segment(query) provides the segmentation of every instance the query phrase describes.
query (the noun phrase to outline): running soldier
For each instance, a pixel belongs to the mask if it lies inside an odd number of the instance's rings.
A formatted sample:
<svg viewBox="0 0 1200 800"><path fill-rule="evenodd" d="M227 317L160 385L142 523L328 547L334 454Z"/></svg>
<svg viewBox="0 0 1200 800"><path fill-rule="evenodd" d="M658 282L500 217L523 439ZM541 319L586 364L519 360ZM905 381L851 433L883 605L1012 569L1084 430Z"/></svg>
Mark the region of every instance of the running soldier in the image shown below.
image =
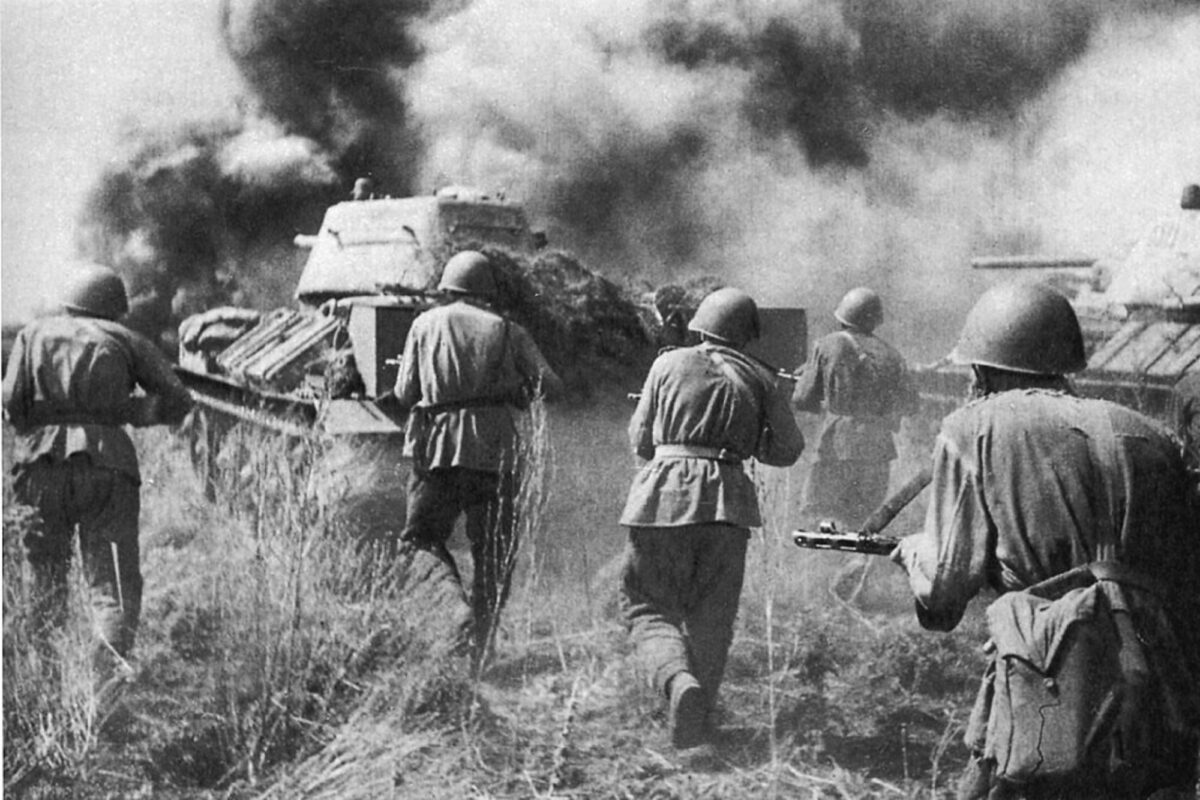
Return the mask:
<svg viewBox="0 0 1200 800"><path fill-rule="evenodd" d="M400 539L412 555L431 554L434 560L424 559L427 585L453 586L451 603L469 602L469 622L464 622L460 640L479 661L488 649L508 593L517 550L515 509L517 433L514 416L539 394L551 401L563 393L563 385L525 330L491 309L498 288L492 265L484 254L464 250L447 261L438 289L449 295L449 302L418 315L409 332L393 392L403 410L410 411L405 450L414 458L408 490L406 520ZM446 545L458 516L464 512L475 574L468 602L464 597L459 570Z"/></svg>
<svg viewBox="0 0 1200 800"><path fill-rule="evenodd" d="M918 399L904 360L894 348L873 333L883 321L883 305L878 295L872 289L859 287L846 293L833 314L842 329L819 339L795 386L791 401L796 411L825 414L814 461L806 482L802 515L809 522L830 519L843 528L854 529L885 500L891 463L898 455L893 438L902 417L915 413Z"/></svg>
<svg viewBox="0 0 1200 800"><path fill-rule="evenodd" d="M1197 761L1198 679L1200 536L1186 509L1187 475L1177 446L1160 426L1132 410L1110 402L1075 397L1065 376L1086 366L1081 331L1068 300L1046 287L1005 285L986 292L971 311L951 360L972 367L974 401L944 419L935 449L930 504L923 532L903 539L892 557L907 570L920 622L926 628L949 631L958 624L969 601L987 586L1002 595L987 611L995 654L966 736L973 756L959 790L959 798L1140 798L1193 797ZM1073 693L1087 695L1101 680L1106 664L1121 677L1106 700L1079 706L1078 718L1064 728L1050 725ZM1092 618L1119 643L1097 650L1094 660L1071 661L1072 648L1082 644ZM1006 702L1025 690L1055 694L1049 701ZM1034 662L1047 671L1024 683L1021 671ZM1063 594L1070 580L1080 580L1077 594ZM1038 626L1061 624L1061 636Z"/></svg>
<svg viewBox="0 0 1200 800"><path fill-rule="evenodd" d="M97 663L105 669L120 665L132 650L140 616L143 585L138 536L140 470L136 449L124 425L145 426L180 423L191 406L191 398L166 359L148 339L116 322L129 311L126 290L118 275L106 267L88 264L66 281L59 312L33 321L17 334L2 387L5 411L16 432L13 473L16 501L35 508L41 518L23 541L35 581L37 625L47 629L60 625L65 618L67 581L76 529L99 636Z"/></svg>
<svg viewBox="0 0 1200 800"><path fill-rule="evenodd" d="M635 647L654 685L669 702L673 745L681 750L711 746L709 721L723 676L741 591L749 529L761 525L756 489L743 465L749 458L773 466L791 466L799 456L804 443L788 405L788 394L771 371L742 352L744 347L759 335L758 308L748 294L728 287L711 293L702 301L688 327L703 339L699 345L665 351L652 365L628 430L634 453L648 462L634 478L620 523L629 527L629 547L621 581L621 604Z"/></svg>

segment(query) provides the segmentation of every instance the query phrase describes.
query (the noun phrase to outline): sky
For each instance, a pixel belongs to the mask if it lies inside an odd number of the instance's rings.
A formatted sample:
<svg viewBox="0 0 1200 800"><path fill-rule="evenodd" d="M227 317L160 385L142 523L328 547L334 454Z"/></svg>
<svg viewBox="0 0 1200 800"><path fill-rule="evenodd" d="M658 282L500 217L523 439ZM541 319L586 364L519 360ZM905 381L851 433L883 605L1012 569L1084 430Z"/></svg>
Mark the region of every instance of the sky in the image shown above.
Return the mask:
<svg viewBox="0 0 1200 800"><path fill-rule="evenodd" d="M0 0L0 290L4 323L25 319L60 272L54 266L72 258L72 224L84 194L110 155L121 125L132 118L212 117L231 103L237 88L236 75L218 40L216 0Z"/></svg>

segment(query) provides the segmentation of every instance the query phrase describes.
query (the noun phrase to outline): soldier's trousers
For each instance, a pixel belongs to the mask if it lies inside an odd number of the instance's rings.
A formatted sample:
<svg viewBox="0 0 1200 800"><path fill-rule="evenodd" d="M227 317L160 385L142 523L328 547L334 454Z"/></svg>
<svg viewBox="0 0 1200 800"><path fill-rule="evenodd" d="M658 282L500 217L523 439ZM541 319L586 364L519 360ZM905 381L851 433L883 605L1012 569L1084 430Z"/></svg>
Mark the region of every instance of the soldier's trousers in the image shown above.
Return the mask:
<svg viewBox="0 0 1200 800"><path fill-rule="evenodd" d="M76 529L98 634L123 658L132 650L140 616L143 581L140 569L138 522L140 507L139 486L131 476L110 469L95 467L86 455L76 455L61 463L45 458L17 467L13 488L17 501L38 510L41 520L24 536L25 553L34 573L37 602L35 617L39 626L59 626L65 618L68 572L73 553L73 540Z"/></svg>
<svg viewBox="0 0 1200 800"><path fill-rule="evenodd" d="M710 709L715 702L725 669L744 576L744 566L749 530L719 522L666 528L630 527L628 550L621 580L621 606L638 655L655 687L666 694L671 677L683 670L692 673L701 685Z"/></svg>
<svg viewBox="0 0 1200 800"><path fill-rule="evenodd" d="M813 525L822 520L834 520L844 529L855 529L886 499L891 463L868 460L842 460L818 458L813 464L806 480L802 516L807 524Z"/></svg>
<svg viewBox="0 0 1200 800"><path fill-rule="evenodd" d="M469 599L471 610L470 639L478 655L489 645L508 595L518 547L514 504L516 480L512 472L494 472L453 467L428 470L414 469L410 478L405 527L400 536L402 542L432 554L441 562L442 568L426 578L433 581L452 582L461 589L462 581L458 567L446 546L459 516L465 512L465 532L471 548L474 575Z"/></svg>

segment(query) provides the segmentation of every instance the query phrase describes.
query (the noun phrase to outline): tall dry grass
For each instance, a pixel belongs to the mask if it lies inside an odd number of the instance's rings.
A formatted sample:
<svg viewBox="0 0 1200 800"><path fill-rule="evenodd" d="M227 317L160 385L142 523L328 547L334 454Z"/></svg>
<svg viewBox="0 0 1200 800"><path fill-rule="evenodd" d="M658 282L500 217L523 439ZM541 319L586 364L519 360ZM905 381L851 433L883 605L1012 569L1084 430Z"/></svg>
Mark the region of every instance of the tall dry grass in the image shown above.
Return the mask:
<svg viewBox="0 0 1200 800"><path fill-rule="evenodd" d="M203 738L218 750L212 761L222 766L219 774L210 771L201 781L220 787L240 780L255 786L276 766L302 758L332 741L381 671L405 668L420 673L424 661L446 652L440 641L445 632L425 630L420 609L410 607L404 596L404 576L385 539L362 536L351 510L338 503L339 490L330 488L341 476L328 472L339 461L329 450L342 445L319 440L278 439L241 426L228 434L224 447L241 455L216 482L236 499L223 509L173 505L167 498L159 498L158 535L183 544L186 555L156 547L146 582L161 589L147 598L159 609L169 609L163 620L173 655L198 662L207 692L196 712L207 721ZM410 674L407 679L419 696L425 685ZM177 474L163 476L164 489L178 484ZM357 474L355 484L371 477Z"/></svg>
<svg viewBox="0 0 1200 800"><path fill-rule="evenodd" d="M377 539L362 538L330 485L328 442L279 438L235 426L224 443L237 458L224 460L212 477L223 501L207 503L183 445L166 431L145 431L137 437L143 465L143 570L146 587L133 684L123 701L153 723L125 722L119 736L139 735L153 765L153 780L166 785L209 789L262 784L279 766L311 754L333 740L380 672L437 658L440 635L423 629L419 610L405 605L397 563ZM4 644L5 781L37 782L43 776L70 783L87 775L88 765L106 750L104 698L96 694L90 667L92 639L77 579L68 624L44 646L29 623L31 585L19 545L22 517L12 512L5 519ZM410 678L415 694L424 698L425 684Z"/></svg>
<svg viewBox="0 0 1200 800"><path fill-rule="evenodd" d="M44 776L64 775L85 779L88 773L87 756L94 747L105 718L114 710L111 698L92 670L94 647L92 613L77 551L69 577L63 627L49 631L39 630L33 610L36 601L33 575L25 560L20 539L35 522L32 509L14 504L6 483L3 531L3 710L4 733L3 774L8 791L17 793Z"/></svg>
<svg viewBox="0 0 1200 800"><path fill-rule="evenodd" d="M406 585L404 571L374 537L400 525L396 504L358 503L372 471L389 468L387 454L331 449L328 443L277 440L235 428L218 471L220 501L208 503L180 444L164 431L146 432L139 440L144 469L143 568L148 586L134 682L124 701L140 720L122 735L138 747L142 780L173 797L369 798L388 797L947 797L946 778L961 756L958 732L975 677L973 636L937 637L916 630L907 607L839 602L829 589L848 557L797 550L788 537L804 468L757 472L766 523L751 543L741 609L723 696L721 763L715 771L695 773L672 758L662 703L639 673L613 602L624 532L616 524L634 466L622 429L633 407L618 403L608 408L533 410L525 423L518 507L519 539L512 599L500 620L493 655L478 668L449 651L447 638ZM111 749L102 712L78 735L26 783L85 774L95 754ZM5 777L9 777L9 652L24 652L19 625L9 626L9 580L5 580ZM870 580L887 583L886 563L878 565ZM12 691L33 692L37 683L23 678ZM363 513L375 519L369 536L363 538ZM454 552L466 568L470 558L459 541ZM22 748L37 739L21 733Z"/></svg>
<svg viewBox="0 0 1200 800"><path fill-rule="evenodd" d="M311 800L348 800L403 796L465 796L469 788L443 777L426 785L407 776L403 765L429 751L447 747L452 740L456 755L443 757L443 764L455 763L485 746L486 733L493 721L487 706L483 682L494 657L486 648L482 659L469 660L444 651L423 654L408 652L379 674L359 707L324 750L294 766L263 798L305 797ZM488 566L499 571L513 570L521 559L522 573L516 582L517 592L529 597L544 592L541 544L548 484L554 469L546 406L538 399L518 421L519 447L515 457L515 536L511 547L493 553L499 563ZM493 609L494 629L491 637L501 657L527 648L535 633L533 605L514 613ZM455 558L464 577L474 566L460 548ZM407 619L420 618L429 610L413 606ZM402 591L396 601L405 602Z"/></svg>

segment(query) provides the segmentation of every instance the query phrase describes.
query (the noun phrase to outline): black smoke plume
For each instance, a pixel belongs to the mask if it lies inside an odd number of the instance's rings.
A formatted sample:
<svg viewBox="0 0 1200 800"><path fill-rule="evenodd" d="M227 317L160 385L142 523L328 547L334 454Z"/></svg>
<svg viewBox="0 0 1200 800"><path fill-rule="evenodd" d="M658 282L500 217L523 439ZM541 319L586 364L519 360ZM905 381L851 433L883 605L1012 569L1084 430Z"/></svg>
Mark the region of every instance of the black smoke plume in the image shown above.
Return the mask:
<svg viewBox="0 0 1200 800"><path fill-rule="evenodd" d="M315 231L323 206L346 195L357 177L370 175L381 192L400 195L461 182L523 198L553 241L605 275L665 282L711 273L784 304L831 305L850 284L869 282L914 299L956 259L1005 239L1036 242L1023 221L1005 222L1006 208L1024 201L1021 171L1002 165L1038 152L1038 137L1054 114L1046 99L1101 38L1130 19L1190 14L1187 4L1090 3L1083 0L755 0L734 4L688 0L562 3L555 0L226 0L215 23L244 82L240 117L153 131L130 129L117 159L96 185L83 220L86 252L129 273L149 328L217 299L266 306L287 301L300 264L290 248L294 233ZM962 296L946 296L947 327Z"/></svg>
<svg viewBox="0 0 1200 800"><path fill-rule="evenodd" d="M409 132L400 71L417 61L421 48L410 31L411 24L429 12L430 3L423 0L263 0L223 0L219 25L227 48L262 113L280 122L288 132L320 142L329 152L335 166L344 177L369 176L398 192L407 192L419 158L417 140Z"/></svg>

